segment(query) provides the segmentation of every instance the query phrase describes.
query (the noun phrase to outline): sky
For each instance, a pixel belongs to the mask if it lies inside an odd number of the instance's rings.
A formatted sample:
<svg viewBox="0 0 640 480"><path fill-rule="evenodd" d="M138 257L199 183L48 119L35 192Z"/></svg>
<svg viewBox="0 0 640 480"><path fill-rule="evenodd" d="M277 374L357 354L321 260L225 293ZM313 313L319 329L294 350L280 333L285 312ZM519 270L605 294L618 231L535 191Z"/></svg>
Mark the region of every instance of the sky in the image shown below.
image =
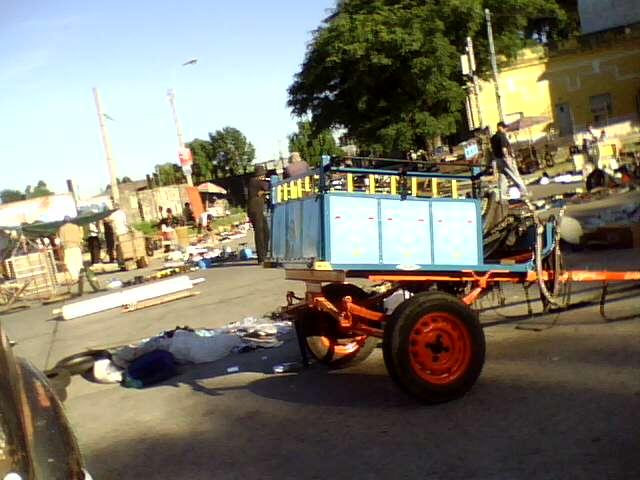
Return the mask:
<svg viewBox="0 0 640 480"><path fill-rule="evenodd" d="M112 120L107 121L118 177L144 178L158 164L177 161L178 139L166 93L169 88L175 88L177 109L186 142L194 138L208 138L208 134L229 125L239 129L256 148L256 161L265 161L287 153L287 136L296 130L296 120L286 106L287 90L299 70L313 32L334 6L335 0L184 0L180 1L156 0L0 0L0 160L3 166L0 187L23 190L43 179L55 192L66 192L66 179L73 179L82 198L96 194L110 182L92 90L93 86L99 89L104 111ZM199 59L195 65L181 66L193 57Z"/></svg>

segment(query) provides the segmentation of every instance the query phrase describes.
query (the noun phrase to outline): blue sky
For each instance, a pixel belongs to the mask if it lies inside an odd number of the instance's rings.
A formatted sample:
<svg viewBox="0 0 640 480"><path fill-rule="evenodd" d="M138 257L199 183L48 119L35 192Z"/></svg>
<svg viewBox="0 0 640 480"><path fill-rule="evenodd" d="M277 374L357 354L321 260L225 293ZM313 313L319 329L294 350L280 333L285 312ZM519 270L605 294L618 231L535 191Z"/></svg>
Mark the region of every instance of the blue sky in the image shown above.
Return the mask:
<svg viewBox="0 0 640 480"><path fill-rule="evenodd" d="M0 27L0 152L3 170L0 188L23 189L41 179L58 192L66 191L65 180L71 177L78 185L81 196L96 194L109 180L92 92L94 86L100 90L104 111L115 120L107 122L119 175L142 179L158 163L177 162L177 138L166 93L171 86L176 89L176 103L186 139L207 138L207 133L228 125L240 129L255 146L258 161L270 159L287 150L286 136L295 130L295 120L286 106L287 90L303 59L311 34L334 5L334 0L239 0L127 1L45 0L2 0ZM182 63L197 56L198 64L182 67Z"/></svg>

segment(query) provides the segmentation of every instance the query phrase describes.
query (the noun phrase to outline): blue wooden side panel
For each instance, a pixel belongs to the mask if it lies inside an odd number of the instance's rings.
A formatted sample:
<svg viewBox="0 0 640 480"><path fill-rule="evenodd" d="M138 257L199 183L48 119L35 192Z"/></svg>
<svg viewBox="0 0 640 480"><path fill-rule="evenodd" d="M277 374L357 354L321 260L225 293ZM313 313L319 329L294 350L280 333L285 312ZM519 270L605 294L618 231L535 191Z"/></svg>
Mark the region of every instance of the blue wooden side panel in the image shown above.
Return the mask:
<svg viewBox="0 0 640 480"><path fill-rule="evenodd" d="M328 226L329 256L330 263L368 264L376 264L380 263L378 199L374 197L369 198L364 197L329 195L327 204L326 221Z"/></svg>
<svg viewBox="0 0 640 480"><path fill-rule="evenodd" d="M271 238L271 254L273 258L281 259L284 258L286 249L286 216L287 204L283 203L274 206L272 213Z"/></svg>
<svg viewBox="0 0 640 480"><path fill-rule="evenodd" d="M382 263L404 266L426 264L432 264L431 247L431 223L430 202L421 200L380 199L380 206L381 217Z"/></svg>
<svg viewBox="0 0 640 480"><path fill-rule="evenodd" d="M335 268L396 270L477 268L483 264L481 225L478 202L474 200L380 198L372 195L329 193L322 196L290 201L275 205L272 214L272 258L292 261L306 259L328 260Z"/></svg>
<svg viewBox="0 0 640 480"><path fill-rule="evenodd" d="M303 233L302 210L302 202L298 201L292 201L287 203L286 228L286 241L285 258L294 259L298 259L302 258L302 243Z"/></svg>
<svg viewBox="0 0 640 480"><path fill-rule="evenodd" d="M304 199L302 203L303 228L302 243L302 258L311 258L320 259L322 248L322 237L321 239L322 231L321 224L322 220L321 209L322 202L321 198L316 197Z"/></svg>
<svg viewBox="0 0 640 480"><path fill-rule="evenodd" d="M294 260L315 258L320 259L322 246L321 241L322 228L321 199L308 198L303 200L295 200L275 205L272 212L271 251L272 258Z"/></svg>
<svg viewBox="0 0 640 480"><path fill-rule="evenodd" d="M482 263L481 245L479 243L479 216L478 212L479 206L477 202L472 200L467 201L461 200L432 200L431 206L432 210L432 217L434 264L441 265L475 266Z"/></svg>

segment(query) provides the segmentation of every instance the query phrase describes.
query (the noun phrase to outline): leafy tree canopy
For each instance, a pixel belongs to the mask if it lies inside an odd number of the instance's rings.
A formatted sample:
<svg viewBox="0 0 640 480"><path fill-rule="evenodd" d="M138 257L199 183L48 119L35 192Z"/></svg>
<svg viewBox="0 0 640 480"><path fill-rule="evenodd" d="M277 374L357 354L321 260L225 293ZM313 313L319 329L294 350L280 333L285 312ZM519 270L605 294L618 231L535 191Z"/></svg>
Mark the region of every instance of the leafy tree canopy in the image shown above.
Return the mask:
<svg viewBox="0 0 640 480"><path fill-rule="evenodd" d="M179 165L172 163L166 163L164 164L156 165L155 169L161 186L171 185L185 183L185 178L181 168Z"/></svg>
<svg viewBox="0 0 640 480"><path fill-rule="evenodd" d="M53 192L48 189L47 185L44 181L40 180L32 190L31 185L28 185L25 190L25 198L29 199L30 198L34 198L53 194Z"/></svg>
<svg viewBox="0 0 640 480"><path fill-rule="evenodd" d="M209 134L209 138L212 151L213 162L221 172L227 175L234 175L246 173L253 162L255 158L255 148L238 129L231 127L226 127L221 130Z"/></svg>
<svg viewBox="0 0 640 480"><path fill-rule="evenodd" d="M310 166L318 166L320 163L320 159L323 154L332 155L338 155L342 153L341 149L337 146L332 132L328 129L322 131L318 133L314 133L310 121L301 121L297 123L298 131L289 135L289 152L298 152L304 160L308 162Z"/></svg>
<svg viewBox="0 0 640 480"><path fill-rule="evenodd" d="M197 184L205 182L217 176L217 168L213 161L214 157L211 143L207 140L202 140L197 138L187 144L187 147L191 149L193 159L192 172L193 181Z"/></svg>
<svg viewBox="0 0 640 480"><path fill-rule="evenodd" d="M487 72L489 63L484 16L484 7L492 11L495 46L498 54L510 58L530 40L534 33L543 32L547 41L568 33L568 18L564 9L553 0L343 0L338 2L334 13L315 31L302 66L289 89L289 105L297 116L310 115L315 132L334 127L344 128L360 147L373 153L398 154L412 148L425 148L433 137L454 133L464 105L463 81L458 57L463 53L467 35L474 39L477 64L482 71Z"/></svg>
<svg viewBox="0 0 640 480"><path fill-rule="evenodd" d="M0 199L3 204L24 200L26 198L24 194L17 190L7 189L3 189L5 190L0 191Z"/></svg>

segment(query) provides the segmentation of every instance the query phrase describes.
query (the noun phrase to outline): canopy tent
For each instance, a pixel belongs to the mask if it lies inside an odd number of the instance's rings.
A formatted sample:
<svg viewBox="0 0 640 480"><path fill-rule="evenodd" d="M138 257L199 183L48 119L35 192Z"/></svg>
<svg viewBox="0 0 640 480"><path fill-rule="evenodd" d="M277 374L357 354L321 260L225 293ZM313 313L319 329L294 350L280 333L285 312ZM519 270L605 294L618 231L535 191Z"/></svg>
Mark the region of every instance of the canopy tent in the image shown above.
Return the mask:
<svg viewBox="0 0 640 480"><path fill-rule="evenodd" d="M204 193L209 193L226 195L227 191L223 188L217 185L210 182L206 182L201 184L197 186L199 192Z"/></svg>
<svg viewBox="0 0 640 480"><path fill-rule="evenodd" d="M506 126L506 130L510 132L514 132L518 131L527 130L535 126L545 124L550 122L553 120L549 117L545 116L530 116L528 117L524 116Z"/></svg>
<svg viewBox="0 0 640 480"><path fill-rule="evenodd" d="M59 221L49 222L42 222L10 227L0 227L0 230L21 232L24 236L31 237L44 237L55 234L65 221L60 219ZM83 226L100 221L109 216L115 211L113 210L108 210L96 213L92 212L83 213L71 219L71 222L79 226Z"/></svg>

